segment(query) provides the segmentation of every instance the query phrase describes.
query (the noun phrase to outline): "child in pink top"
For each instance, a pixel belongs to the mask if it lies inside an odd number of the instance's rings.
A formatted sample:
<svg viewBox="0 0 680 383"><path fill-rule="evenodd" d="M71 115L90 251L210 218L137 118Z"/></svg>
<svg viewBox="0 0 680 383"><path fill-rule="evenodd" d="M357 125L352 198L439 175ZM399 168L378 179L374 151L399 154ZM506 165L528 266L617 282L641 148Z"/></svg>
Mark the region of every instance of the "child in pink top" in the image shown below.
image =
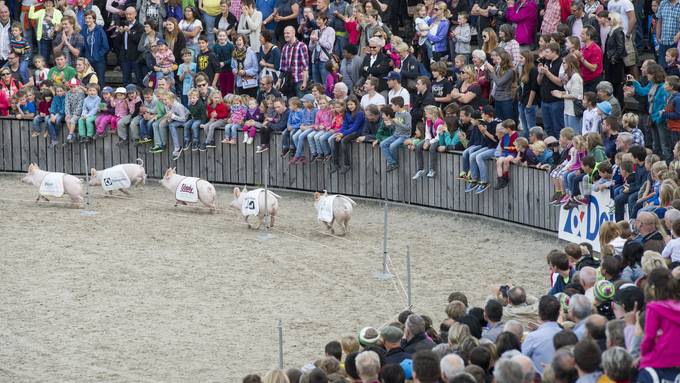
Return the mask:
<svg viewBox="0 0 680 383"><path fill-rule="evenodd" d="M104 87L102 90L102 98L99 112L95 120L95 126L96 134L101 137L105 134L106 124L110 123L110 118L114 115L115 111L112 104L112 99L113 89L110 87Z"/></svg>
<svg viewBox="0 0 680 383"><path fill-rule="evenodd" d="M320 143L315 137L322 137L331 127L333 123L334 117L333 109L328 98L322 95L317 101L318 106L318 110L316 114L312 132L306 137L309 143L311 157L310 162L314 161L321 157L322 153L322 149Z"/></svg>

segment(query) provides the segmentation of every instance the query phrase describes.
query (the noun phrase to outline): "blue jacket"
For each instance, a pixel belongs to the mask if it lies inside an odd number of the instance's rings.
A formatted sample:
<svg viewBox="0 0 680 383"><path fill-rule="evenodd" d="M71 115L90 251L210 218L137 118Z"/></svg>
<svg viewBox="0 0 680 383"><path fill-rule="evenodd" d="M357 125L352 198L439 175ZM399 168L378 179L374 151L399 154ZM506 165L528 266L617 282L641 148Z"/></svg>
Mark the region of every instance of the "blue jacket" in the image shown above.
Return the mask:
<svg viewBox="0 0 680 383"><path fill-rule="evenodd" d="M65 113L65 96L61 96L55 95L52 100L49 111L52 114L60 114L64 115Z"/></svg>
<svg viewBox="0 0 680 383"><path fill-rule="evenodd" d="M662 115L664 119L669 120L680 120L680 92L677 92L672 95L668 101L668 104L673 104L673 111L668 112L664 111Z"/></svg>
<svg viewBox="0 0 680 383"><path fill-rule="evenodd" d="M287 125L294 130L295 130L299 129L300 125L302 122L302 111L300 110L296 111L290 110L288 116L287 121Z"/></svg>
<svg viewBox="0 0 680 383"><path fill-rule="evenodd" d="M433 44L433 52L442 52L448 50L448 40L449 22L446 18L440 21L435 35L431 33L427 36L429 41ZM430 26L433 22L432 18L429 22Z"/></svg>
<svg viewBox="0 0 680 383"><path fill-rule="evenodd" d="M107 37L105 32L101 26L97 25L91 32L86 28L81 31L81 33L85 40L85 44L81 53L81 56L87 58L92 63L98 63L106 60L106 56L109 51L109 46Z"/></svg>
<svg viewBox="0 0 680 383"><path fill-rule="evenodd" d="M355 133L359 133L362 131L364 123L364 113L361 111L357 111L355 116L353 117L350 112L346 112L344 120L343 125L339 132L344 136L346 136Z"/></svg>
<svg viewBox="0 0 680 383"><path fill-rule="evenodd" d="M656 92L653 98L652 112L650 116L653 122L657 123L663 121L663 113L666 105L666 101L668 97L668 94L664 88L662 83L658 84ZM652 86L652 82L649 82L645 87L641 86L638 81L634 81L633 84L635 91L636 95L640 96L644 96L648 95L650 91Z"/></svg>

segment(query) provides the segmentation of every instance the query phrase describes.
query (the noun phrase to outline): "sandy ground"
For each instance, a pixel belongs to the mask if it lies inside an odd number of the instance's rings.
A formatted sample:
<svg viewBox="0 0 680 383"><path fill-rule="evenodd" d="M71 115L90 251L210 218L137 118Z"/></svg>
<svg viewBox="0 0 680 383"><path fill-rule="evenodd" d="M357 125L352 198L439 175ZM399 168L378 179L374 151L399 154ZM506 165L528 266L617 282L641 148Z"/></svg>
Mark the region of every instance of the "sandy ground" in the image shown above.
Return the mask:
<svg viewBox="0 0 680 383"><path fill-rule="evenodd" d="M95 217L82 217L78 209L47 203L33 204L38 189L20 183L20 175L0 175L0 234L0 382L239 382L246 373L262 373L278 364L276 319L283 319L285 366L299 366L322 354L324 343L369 325L381 326L405 307L405 296L395 281L380 281L373 276L381 268L383 219L382 205L360 200L352 221L352 233L345 238L328 236L317 222L311 195L282 192L281 209L272 239L260 240L260 233L242 226L238 211L227 210L213 216L199 209L172 207L173 196L155 181L133 191L133 199L104 198L96 188ZM405 279L405 245L411 246L415 310L432 316L436 323L443 319L447 296L453 290L465 291L473 303L481 304L493 285L510 281L525 286L531 294L541 294L549 287L544 255L557 244L555 237L488 220L392 204L389 217L389 250L396 274ZM218 187L221 208L228 209L230 189Z"/></svg>

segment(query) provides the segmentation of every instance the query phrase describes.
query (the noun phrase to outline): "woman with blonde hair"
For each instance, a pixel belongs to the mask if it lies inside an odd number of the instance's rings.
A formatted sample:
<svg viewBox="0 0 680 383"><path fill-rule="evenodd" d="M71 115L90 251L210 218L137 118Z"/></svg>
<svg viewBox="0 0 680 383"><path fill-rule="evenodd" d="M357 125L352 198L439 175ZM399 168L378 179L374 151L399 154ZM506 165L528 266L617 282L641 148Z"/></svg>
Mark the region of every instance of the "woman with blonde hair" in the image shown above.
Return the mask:
<svg viewBox="0 0 680 383"><path fill-rule="evenodd" d="M476 109L482 105L482 89L477 80L477 72L474 66L470 64L464 66L462 71L460 73L460 78L462 81L458 86L453 89L451 96L455 102L462 106L469 105Z"/></svg>
<svg viewBox="0 0 680 383"><path fill-rule="evenodd" d="M83 87L89 84L98 84L98 78L95 72L90 64L88 59L83 57L79 57L76 61L76 65L75 66L77 77Z"/></svg>
<svg viewBox="0 0 680 383"><path fill-rule="evenodd" d="M275 370L270 370L264 377L262 381L264 383L290 383L288 377L284 371L277 369L273 369Z"/></svg>
<svg viewBox="0 0 680 383"><path fill-rule="evenodd" d="M614 255L620 255L623 249L626 240L621 237L621 228L615 223L617 222L609 221L603 223L600 228L599 238L600 248L603 249L607 245L611 245L614 249Z"/></svg>
<svg viewBox="0 0 680 383"><path fill-rule="evenodd" d="M434 61L439 61L448 54L448 43L449 19L451 15L447 5L444 1L438 1L434 7L434 16L429 20L430 32L428 35L428 40L432 43L433 57Z"/></svg>
<svg viewBox="0 0 680 383"><path fill-rule="evenodd" d="M579 61L574 55L570 54L563 59L563 69L567 80L564 85L564 91L554 90L551 92L553 96L564 100L564 126L572 128L579 135L582 129L582 110L580 117L576 111L576 101L580 102L583 97L583 79L580 74Z"/></svg>
<svg viewBox="0 0 680 383"><path fill-rule="evenodd" d="M450 326L448 334L448 344L450 348L459 348L464 339L471 337L471 333L469 328L466 324L462 324L457 321Z"/></svg>

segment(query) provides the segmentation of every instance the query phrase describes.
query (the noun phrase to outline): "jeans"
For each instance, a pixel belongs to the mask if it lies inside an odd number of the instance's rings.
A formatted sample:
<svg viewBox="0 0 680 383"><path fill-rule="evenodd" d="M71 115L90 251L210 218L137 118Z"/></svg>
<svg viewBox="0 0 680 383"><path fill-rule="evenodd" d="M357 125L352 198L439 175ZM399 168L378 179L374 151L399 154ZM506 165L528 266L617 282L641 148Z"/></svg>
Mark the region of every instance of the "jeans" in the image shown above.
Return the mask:
<svg viewBox="0 0 680 383"><path fill-rule="evenodd" d="M651 129L653 140L653 152L661 155L662 159L669 162L673 159L673 144L670 132L666 126L666 123L662 121L658 122L651 122Z"/></svg>
<svg viewBox="0 0 680 383"><path fill-rule="evenodd" d="M44 116L36 115L33 120L32 123L32 130L38 133L42 133L44 130L43 123L46 123L49 118L49 116Z"/></svg>
<svg viewBox="0 0 680 383"><path fill-rule="evenodd" d="M360 132L356 132L345 136L338 142L334 140L332 142L332 148L333 162L337 165L339 165L340 159L340 152L342 152L343 162L344 166L349 167L351 163L350 152L350 147L352 142L362 134ZM338 145L340 146L340 150L338 150Z"/></svg>
<svg viewBox="0 0 680 383"><path fill-rule="evenodd" d="M506 119L515 119L514 116L513 100L496 101L494 102L495 116L502 121Z"/></svg>
<svg viewBox="0 0 680 383"><path fill-rule="evenodd" d="M575 116L573 116L565 114L564 117L564 125L565 127L569 127L573 129L575 134L580 135L582 130L582 119Z"/></svg>
<svg viewBox="0 0 680 383"><path fill-rule="evenodd" d="M311 156L315 156L321 153L320 143L317 141L317 137L319 137L323 135L326 131L322 130L314 130L307 136L307 140L310 148L310 154Z"/></svg>
<svg viewBox="0 0 680 383"><path fill-rule="evenodd" d="M95 132L95 122L96 116L88 116L79 118L78 123L78 133L80 137L93 137Z"/></svg>
<svg viewBox="0 0 680 383"><path fill-rule="evenodd" d="M307 136L311 134L314 130L310 128L309 128L305 130L300 130L295 134L293 139L295 143L296 150L295 155L295 157L302 157L304 154L304 142Z"/></svg>
<svg viewBox="0 0 680 383"><path fill-rule="evenodd" d="M629 215L629 219L635 218L634 210L638 197L638 192L632 193L620 193L614 197L615 207L615 217L616 221L624 220L625 216L625 205L628 204Z"/></svg>
<svg viewBox="0 0 680 383"><path fill-rule="evenodd" d="M178 128L184 127L186 123L179 121L173 121L169 123L169 128L171 136L173 142L173 146L174 150L179 150L181 146L179 140ZM187 129L184 130L187 131Z"/></svg>
<svg viewBox="0 0 680 383"><path fill-rule="evenodd" d="M430 159L429 167L430 171L436 169L438 156L437 148L440 142L436 141L434 143L430 143L428 149L424 149L424 144L429 142L429 140L423 140L416 146L415 151L417 163L417 170L424 170L424 152L429 150L429 161Z"/></svg>
<svg viewBox="0 0 680 383"><path fill-rule="evenodd" d="M123 84L135 84L142 87L142 81L144 77L142 70L142 66L136 61L121 60L121 68L123 75ZM133 72L135 76L135 82L132 81L132 76Z"/></svg>
<svg viewBox="0 0 680 383"><path fill-rule="evenodd" d="M57 128L60 127L64 120L64 115L59 113L54 115L55 117L55 121L53 124L49 118L47 121L47 127L51 141L56 141L57 139Z"/></svg>
<svg viewBox="0 0 680 383"><path fill-rule="evenodd" d="M216 17L208 15L206 12L201 12L201 13L203 17L204 27L204 31L206 31L209 45L211 47L214 45L215 41L215 35L213 31L213 30L215 26L215 21Z"/></svg>
<svg viewBox="0 0 680 383"><path fill-rule="evenodd" d="M566 193L572 195L573 197L573 190L571 190L571 188L574 177L576 177L576 173L573 171L569 171L564 174L563 178L563 182L565 190Z"/></svg>
<svg viewBox="0 0 680 383"><path fill-rule="evenodd" d="M199 127L202 121L198 120L192 119L187 121L184 125L184 132L183 136L185 144L191 140L192 142L197 143L199 142Z"/></svg>
<svg viewBox="0 0 680 383"><path fill-rule="evenodd" d="M674 48L676 46L673 44L669 45L659 44L657 52L657 63L663 67L665 67L665 55L667 50L671 48Z"/></svg>
<svg viewBox="0 0 680 383"><path fill-rule="evenodd" d="M472 154L484 148L480 145L473 145L466 148L463 152L462 167L462 171L466 173L470 170L470 158Z"/></svg>
<svg viewBox="0 0 680 383"><path fill-rule="evenodd" d="M168 122L165 121L161 122L157 120L153 122L152 126L154 134L154 143L155 145L163 148L167 147L168 141Z"/></svg>
<svg viewBox="0 0 680 383"><path fill-rule="evenodd" d="M312 76L314 83L324 84L329 71L326 70L326 62L318 60L312 63Z"/></svg>
<svg viewBox="0 0 680 383"><path fill-rule="evenodd" d="M564 101L556 101L554 102L541 102L541 108L544 126L547 136L559 137L559 133L564 127Z"/></svg>
<svg viewBox="0 0 680 383"><path fill-rule="evenodd" d="M529 134L529 130L536 125L536 117L537 109L536 105L532 105L531 107L527 107L519 102L518 106L519 114L519 119L523 129L522 134L524 137L528 138Z"/></svg>
<svg viewBox="0 0 680 383"><path fill-rule="evenodd" d="M39 41L38 47L39 53L44 59L47 67L51 66L50 65L50 59L52 51L52 40L47 40L43 38Z"/></svg>
<svg viewBox="0 0 680 383"><path fill-rule="evenodd" d="M242 127L238 124L226 124L224 130L225 138L233 139L236 140L237 138L237 134L238 130Z"/></svg>
<svg viewBox="0 0 680 383"><path fill-rule="evenodd" d="M334 53L338 55L338 57L342 58L343 56L342 52L344 47L345 47L349 44L348 37L346 36L339 36L337 33L335 37Z"/></svg>
<svg viewBox="0 0 680 383"><path fill-rule="evenodd" d="M323 155L326 156L331 155L332 151L331 146L328 140L334 139L335 131L324 131L323 133L316 136L317 145L319 149L319 155Z"/></svg>
<svg viewBox="0 0 680 383"><path fill-rule="evenodd" d="M293 139L293 135L299 130L295 129L292 130L284 129L281 140L282 140L282 150L284 151L289 150L294 148Z"/></svg>
<svg viewBox="0 0 680 383"><path fill-rule="evenodd" d="M152 136L153 132L153 125L154 121L147 120L143 118L139 121L139 125L140 133L141 138L149 138Z"/></svg>
<svg viewBox="0 0 680 383"><path fill-rule="evenodd" d="M387 138L380 143L380 147L381 151L385 157L388 165L397 165L398 161L397 150L403 143L407 139L410 137L406 136L398 136L393 134L393 135Z"/></svg>
<svg viewBox="0 0 680 383"><path fill-rule="evenodd" d="M96 62L90 62L90 63L95 71L98 78L98 83L101 89L102 88L107 85L106 84L105 78L106 66L106 60L102 60L104 61Z"/></svg>
<svg viewBox="0 0 680 383"><path fill-rule="evenodd" d="M471 173L471 177L473 180L477 180L481 183L488 183L488 174L486 165L485 161L489 159L494 158L496 149L494 148L485 148L473 153L470 157Z"/></svg>

